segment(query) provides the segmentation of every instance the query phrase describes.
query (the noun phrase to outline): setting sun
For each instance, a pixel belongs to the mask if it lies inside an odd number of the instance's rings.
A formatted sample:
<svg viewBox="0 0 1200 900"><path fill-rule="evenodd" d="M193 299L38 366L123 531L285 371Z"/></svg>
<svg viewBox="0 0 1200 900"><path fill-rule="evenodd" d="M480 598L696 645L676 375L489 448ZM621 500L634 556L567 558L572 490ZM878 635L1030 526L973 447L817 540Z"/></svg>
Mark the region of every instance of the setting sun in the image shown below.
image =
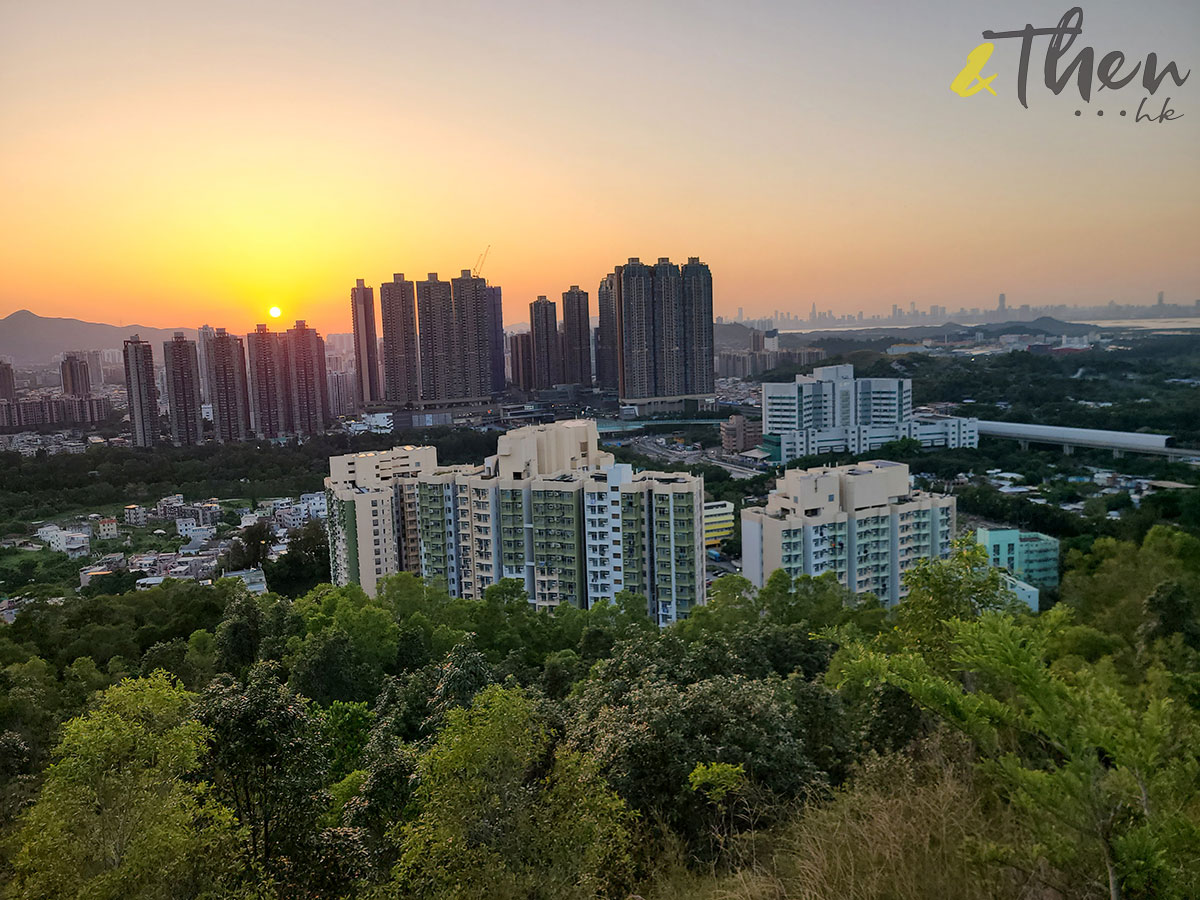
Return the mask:
<svg viewBox="0 0 1200 900"><path fill-rule="evenodd" d="M277 306L272 306L268 311L269 315L273 318L277 318L281 316L281 309Z"/></svg>

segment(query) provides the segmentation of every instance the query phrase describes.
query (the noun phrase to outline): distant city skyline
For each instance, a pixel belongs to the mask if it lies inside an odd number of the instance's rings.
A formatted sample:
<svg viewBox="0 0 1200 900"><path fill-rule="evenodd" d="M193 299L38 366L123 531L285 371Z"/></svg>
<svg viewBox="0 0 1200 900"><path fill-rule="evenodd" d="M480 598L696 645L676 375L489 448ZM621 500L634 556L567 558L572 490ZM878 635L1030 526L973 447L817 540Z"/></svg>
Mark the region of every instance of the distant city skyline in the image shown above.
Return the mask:
<svg viewBox="0 0 1200 900"><path fill-rule="evenodd" d="M518 322L538 295L557 298L574 283L591 290L612 263L650 247L677 260L699 255L715 269L714 314L762 316L777 308L885 315L894 305L990 307L1001 290L1013 305L1151 303L1159 290L1180 303L1200 298L1200 89L1200 74L1154 95L1155 107L1168 94L1182 119L1153 125L1114 115L1077 117L1078 90L1055 96L1033 81L1027 110L1012 95L1017 45L1002 41L993 58L1001 95L957 96L949 85L983 30L1054 23L1064 10L1031 0L1003 4L914 0L896 17L873 5L808 3L547 5L482 3L295 5L280 1L201 7L128 0L113 7L6 3L0 11L0 124L8 138L0 149L0 316L24 307L49 315L172 328L209 321L246 335L277 305L285 322L303 318L324 334L348 332L347 284L380 285L396 272L457 272L487 255L481 276L504 289L504 320ZM1190 70L1200 65L1200 5L1162 1L1139 4L1094 0L1086 5L1082 43L1138 60L1151 51ZM1132 89L1094 94L1089 111L1139 101ZM445 66L446 48L460 45L465 25L480 38L454 66ZM1031 68L1038 70L1046 41L1039 38Z"/></svg>

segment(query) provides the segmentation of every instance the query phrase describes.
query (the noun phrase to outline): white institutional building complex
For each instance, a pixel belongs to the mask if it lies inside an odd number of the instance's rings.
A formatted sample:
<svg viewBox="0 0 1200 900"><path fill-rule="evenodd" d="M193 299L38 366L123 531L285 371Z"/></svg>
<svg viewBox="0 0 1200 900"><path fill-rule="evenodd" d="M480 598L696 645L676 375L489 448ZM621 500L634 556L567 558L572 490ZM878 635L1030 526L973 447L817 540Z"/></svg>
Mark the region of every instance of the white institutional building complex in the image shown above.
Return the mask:
<svg viewBox="0 0 1200 900"><path fill-rule="evenodd" d="M956 501L953 497L927 494L910 488L908 467L898 462L876 461L834 468L788 469L768 497L767 506L742 509L743 575L760 588L774 571L781 568L790 575L818 576L830 571L854 593L873 593L888 605L898 602L905 594L900 575L921 558L948 557L956 524Z"/></svg>
<svg viewBox="0 0 1200 900"><path fill-rule="evenodd" d="M811 376L798 375L792 383L763 383L762 388L764 447L774 461L783 462L804 456L830 452L866 453L905 437L917 440L925 447L978 447L978 421L974 419L913 412L911 379L855 378L853 365L817 367Z"/></svg>
<svg viewBox="0 0 1200 900"><path fill-rule="evenodd" d="M584 607L625 590L646 596L651 617L664 626L687 616L693 607L704 602L704 479L679 473L636 472L599 448L595 421L577 420L514 429L499 438L497 453L478 464L439 466L435 448L409 446L331 458L326 486L332 575L336 584L358 583L373 597L380 578L403 570L443 580L455 596L480 599L487 587L506 577L522 581L532 603L542 610L566 603Z"/></svg>

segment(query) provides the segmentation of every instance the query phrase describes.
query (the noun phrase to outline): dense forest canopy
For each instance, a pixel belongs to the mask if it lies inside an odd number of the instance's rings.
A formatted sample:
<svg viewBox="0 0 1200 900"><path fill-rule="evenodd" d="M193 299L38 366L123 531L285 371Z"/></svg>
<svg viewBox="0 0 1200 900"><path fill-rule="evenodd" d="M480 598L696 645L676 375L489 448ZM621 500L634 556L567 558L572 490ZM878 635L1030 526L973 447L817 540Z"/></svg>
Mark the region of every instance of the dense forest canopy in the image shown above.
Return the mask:
<svg viewBox="0 0 1200 900"><path fill-rule="evenodd" d="M1200 732L1200 539L1159 526L1138 543L1103 538L1068 559L1061 604L1040 617L1021 610L977 548L962 543L950 559L920 564L907 575L908 598L893 610L849 594L836 581L774 574L760 591L738 576L722 577L693 617L661 632L645 617L643 599L625 593L616 603L535 613L516 582L500 582L481 601L462 600L409 574L389 577L374 600L355 587L317 586L298 597L250 596L235 580L204 586L171 581L148 591L34 602L0 632L0 795L8 894L25 898L513 897L952 897L1185 898L1200 894Z"/></svg>

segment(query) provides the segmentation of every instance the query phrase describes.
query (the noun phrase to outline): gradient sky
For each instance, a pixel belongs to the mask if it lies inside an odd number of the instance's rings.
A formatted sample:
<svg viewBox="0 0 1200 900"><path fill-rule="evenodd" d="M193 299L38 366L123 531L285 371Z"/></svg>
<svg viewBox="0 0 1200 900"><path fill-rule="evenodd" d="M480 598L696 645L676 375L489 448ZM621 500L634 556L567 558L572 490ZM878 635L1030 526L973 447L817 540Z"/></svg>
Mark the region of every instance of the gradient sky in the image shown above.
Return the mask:
<svg viewBox="0 0 1200 900"><path fill-rule="evenodd" d="M1045 41L1035 44L1028 111L1015 98L1017 45L1004 41L989 64L999 96L958 97L948 87L984 30L1055 24L1069 4L967 0L601 3L525 2L76 2L0 0L0 316L17 309L125 324L252 327L272 304L328 333L349 331L348 294L356 276L377 284L394 273L455 275L491 244L484 275L504 288L507 321L525 321L528 301L579 284L593 294L601 275L629 256L701 256L713 269L717 315L782 309L884 312L893 304L991 306L1002 290L1010 303L1151 302L1157 290L1188 304L1200 295L1200 5L1192 0L1085 1L1082 45L1124 50L1132 62L1152 51L1196 71L1181 89L1166 83L1151 104L1156 112L1167 95L1184 118L1165 124L1134 124L1141 88L1099 92L1087 109L1073 87L1054 98L1039 81Z"/></svg>

